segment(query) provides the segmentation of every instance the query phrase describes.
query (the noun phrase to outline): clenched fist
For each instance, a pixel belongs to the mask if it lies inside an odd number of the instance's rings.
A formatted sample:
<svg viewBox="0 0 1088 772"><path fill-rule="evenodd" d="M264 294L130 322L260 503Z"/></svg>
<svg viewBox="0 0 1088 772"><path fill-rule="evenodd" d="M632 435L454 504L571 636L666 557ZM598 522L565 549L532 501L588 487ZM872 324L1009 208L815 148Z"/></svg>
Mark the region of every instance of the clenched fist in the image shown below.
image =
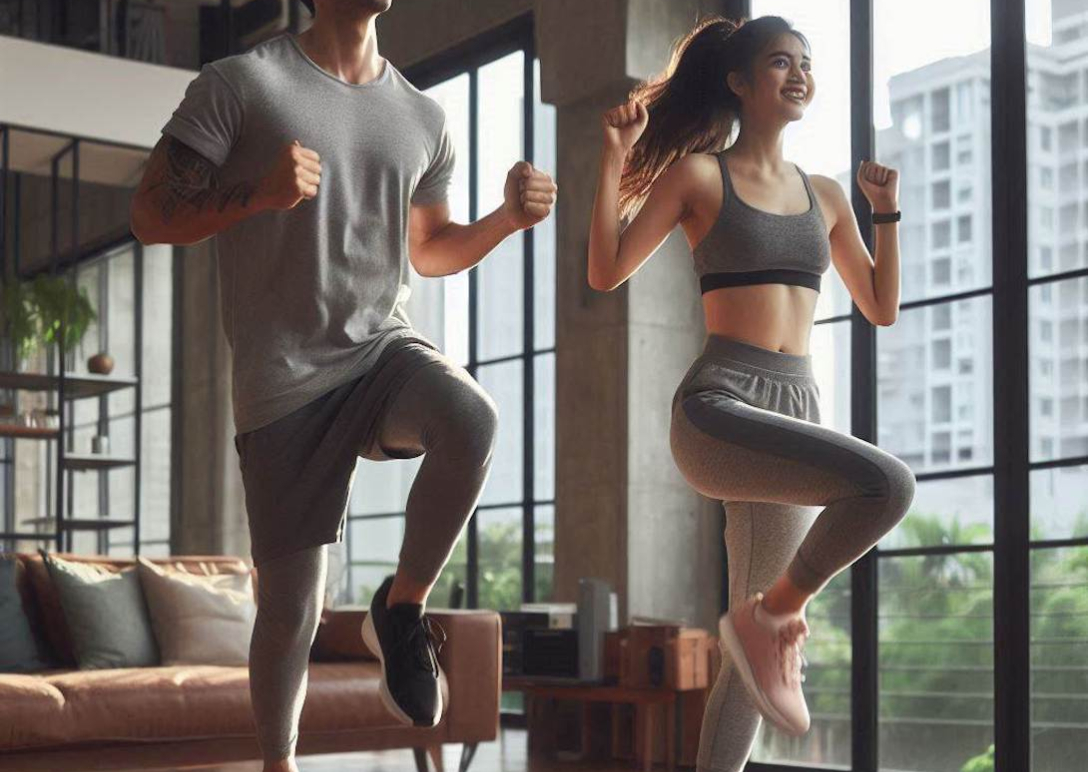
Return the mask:
<svg viewBox="0 0 1088 772"><path fill-rule="evenodd" d="M319 155L314 151L303 147L297 139L294 143L284 146L278 155L272 168L259 184L258 194L267 208L282 210L291 209L304 199L313 199L318 193L322 169Z"/></svg>
<svg viewBox="0 0 1088 772"><path fill-rule="evenodd" d="M858 185L870 203L874 212L893 212L897 209L898 197L898 186L899 174L897 170L871 161L862 161L858 169L857 178Z"/></svg>
<svg viewBox="0 0 1088 772"><path fill-rule="evenodd" d="M508 219L519 229L525 229L533 226L547 217L556 199L557 187L548 174L535 168L527 161L519 161L509 170L504 188L504 198L503 209Z"/></svg>
<svg viewBox="0 0 1088 772"><path fill-rule="evenodd" d="M624 104L611 109L605 112L602 117L602 124L606 147L615 150L625 156L637 141L647 126L649 117L646 107L640 102L636 100L631 100Z"/></svg>

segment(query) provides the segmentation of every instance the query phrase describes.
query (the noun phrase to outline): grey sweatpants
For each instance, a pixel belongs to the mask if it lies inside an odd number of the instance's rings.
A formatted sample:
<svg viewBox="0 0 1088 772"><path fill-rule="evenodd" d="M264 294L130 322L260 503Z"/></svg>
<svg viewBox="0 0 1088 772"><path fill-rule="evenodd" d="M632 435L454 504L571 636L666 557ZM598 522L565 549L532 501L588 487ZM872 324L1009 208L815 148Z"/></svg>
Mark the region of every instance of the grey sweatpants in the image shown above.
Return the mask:
<svg viewBox="0 0 1088 772"><path fill-rule="evenodd" d="M811 357L774 351L713 334L676 391L672 408L671 447L678 468L696 491L722 502L726 513L725 540L728 554L730 607L771 586L784 572L800 588L814 593L873 546L904 517L914 495L915 479L908 465L869 443L819 425L818 388L811 371ZM730 661L725 661L710 695L701 731L698 770L740 772L748 758L761 718Z"/></svg>
<svg viewBox="0 0 1088 772"><path fill-rule="evenodd" d="M337 480L349 488L357 455L376 460L425 455L407 499L404 534L398 569L417 582L433 583L438 577L478 499L490 465L497 426L495 403L463 369L431 348L410 343L389 351L368 383L347 384L267 428L251 434L241 443L248 502L268 502L268 511L249 511L252 531L276 535L274 555L263 557L258 566L258 610L250 648L250 691L262 755L267 762L292 757L297 741L299 720L306 692L308 655L317 630L324 597L328 545L342 533L341 513L327 503L347 500L347 491L314 490L314 501L323 508L303 514L325 519L318 526L301 530L296 550L283 549L278 537L290 535L277 524L290 521L280 505L261 494L251 496L250 486L283 466L283 454L294 458L300 447L314 449L323 464L315 464L313 458L300 458L292 480L298 485L308 484L298 477L312 468L318 480ZM278 530L262 529L259 519L266 514L275 518ZM346 438L357 426L374 428L353 442ZM404 377L382 378L382 373L399 373ZM329 467L351 469L328 475ZM379 411L370 417L359 413L368 411Z"/></svg>

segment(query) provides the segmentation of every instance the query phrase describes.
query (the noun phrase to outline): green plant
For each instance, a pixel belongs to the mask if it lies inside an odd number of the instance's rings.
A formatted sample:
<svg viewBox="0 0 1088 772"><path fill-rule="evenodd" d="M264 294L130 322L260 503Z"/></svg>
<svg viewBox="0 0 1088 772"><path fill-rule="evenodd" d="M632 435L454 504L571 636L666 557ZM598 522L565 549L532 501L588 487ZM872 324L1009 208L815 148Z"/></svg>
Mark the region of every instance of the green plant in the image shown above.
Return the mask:
<svg viewBox="0 0 1088 772"><path fill-rule="evenodd" d="M991 744L986 752L967 761L962 768L960 772L992 772L995 768L995 759L994 761L995 746Z"/></svg>
<svg viewBox="0 0 1088 772"><path fill-rule="evenodd" d="M40 343L52 344L63 340L63 352L68 353L75 349L97 316L85 289L78 288L62 277L40 275L27 283L16 280L5 281L3 291L3 319L19 359L27 358Z"/></svg>

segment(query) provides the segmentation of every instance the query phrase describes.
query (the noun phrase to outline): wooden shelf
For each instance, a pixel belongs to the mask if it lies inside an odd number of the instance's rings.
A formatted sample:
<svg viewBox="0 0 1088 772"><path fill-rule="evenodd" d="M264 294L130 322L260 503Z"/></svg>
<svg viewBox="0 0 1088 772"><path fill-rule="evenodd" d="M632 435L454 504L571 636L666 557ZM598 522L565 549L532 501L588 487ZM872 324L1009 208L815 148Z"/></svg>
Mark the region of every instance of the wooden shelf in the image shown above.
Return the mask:
<svg viewBox="0 0 1088 772"><path fill-rule="evenodd" d="M96 518L70 518L60 524L61 529L68 530L100 531L134 526L134 520L115 520ZM55 518L49 516L30 519L19 524L21 526L30 526L34 527L43 526L55 530L56 524ZM46 533L41 535L47 536L50 534Z"/></svg>
<svg viewBox="0 0 1088 772"><path fill-rule="evenodd" d="M125 388L135 387L138 382L135 378L128 378L86 374L65 377L65 398L71 400L95 397ZM59 388L60 376L35 373L0 372L0 389L12 389L32 391L55 391Z"/></svg>
<svg viewBox="0 0 1088 772"><path fill-rule="evenodd" d="M58 435L58 430L54 428L30 427L17 424L9 424L0 422L0 437L5 437L21 439L55 439Z"/></svg>
<svg viewBox="0 0 1088 772"><path fill-rule="evenodd" d="M135 460L131 458L124 458L92 454L65 454L64 459L64 468L76 471L84 471L110 469L135 465Z"/></svg>

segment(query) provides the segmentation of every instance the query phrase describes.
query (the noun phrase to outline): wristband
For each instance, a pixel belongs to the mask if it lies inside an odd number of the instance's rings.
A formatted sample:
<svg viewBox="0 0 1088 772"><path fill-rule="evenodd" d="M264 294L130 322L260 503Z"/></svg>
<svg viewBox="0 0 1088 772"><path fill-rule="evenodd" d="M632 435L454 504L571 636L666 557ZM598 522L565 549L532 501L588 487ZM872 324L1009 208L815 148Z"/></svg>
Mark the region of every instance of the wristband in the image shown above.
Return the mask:
<svg viewBox="0 0 1088 772"><path fill-rule="evenodd" d="M872 224L880 224L898 222L901 220L901 212L898 210L892 213L872 213Z"/></svg>

